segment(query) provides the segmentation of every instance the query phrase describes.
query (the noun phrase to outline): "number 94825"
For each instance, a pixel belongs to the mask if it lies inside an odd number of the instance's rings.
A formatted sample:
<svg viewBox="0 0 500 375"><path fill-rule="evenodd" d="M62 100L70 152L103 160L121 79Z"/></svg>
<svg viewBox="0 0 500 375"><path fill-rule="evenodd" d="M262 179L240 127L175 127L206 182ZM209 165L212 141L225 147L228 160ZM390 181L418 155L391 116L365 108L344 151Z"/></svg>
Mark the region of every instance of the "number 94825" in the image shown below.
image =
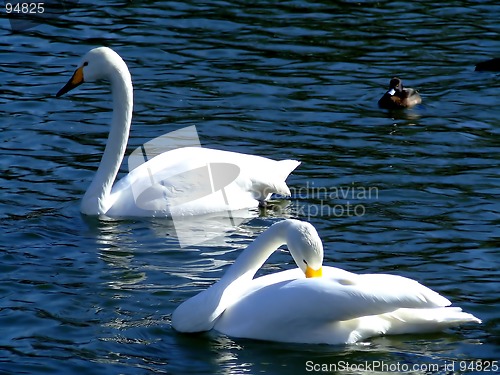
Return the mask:
<svg viewBox="0 0 500 375"><path fill-rule="evenodd" d="M39 14L44 13L45 9L44 8L44 3L40 2L23 2L15 3L5 2L5 10L7 14L15 13L16 14Z"/></svg>

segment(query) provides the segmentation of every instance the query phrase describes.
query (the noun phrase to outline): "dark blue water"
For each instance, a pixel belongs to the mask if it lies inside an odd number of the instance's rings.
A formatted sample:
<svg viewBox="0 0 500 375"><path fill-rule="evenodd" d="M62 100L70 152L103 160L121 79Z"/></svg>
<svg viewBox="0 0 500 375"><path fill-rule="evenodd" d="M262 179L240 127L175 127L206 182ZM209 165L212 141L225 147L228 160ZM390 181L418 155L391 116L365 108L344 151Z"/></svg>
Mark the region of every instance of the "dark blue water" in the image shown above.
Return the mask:
<svg viewBox="0 0 500 375"><path fill-rule="evenodd" d="M0 171L0 374L114 374L179 373L205 374L310 373L308 364L326 364L339 373L359 373L364 364L392 366L370 369L375 372L407 365L415 373L479 370L500 359L500 253L500 121L500 74L474 71L474 63L500 55L500 6L496 1L342 2L308 1L115 2L103 5L81 0L74 8L25 31L13 30L2 8L0 23ZM281 216L297 217L315 224L325 244L325 263L356 272L388 272L417 279L484 321L482 325L466 325L440 334L395 336L371 339L357 346L308 346L237 340L213 333L189 336L176 334L170 326L170 314L181 302L218 280L243 247ZM276 159L295 158L303 163L287 180L294 194L285 210L254 216L223 236L222 243L179 248L172 221L160 219L107 220L83 217L78 204L97 167L106 140L111 106L107 86L86 84L63 98L54 98L85 51L102 44L113 48L125 59L131 71L135 90L135 107L128 154L148 140L189 125L196 125L203 146L254 154ZM378 109L377 102L394 74L421 92L423 103L414 109L393 113ZM263 273L294 267L287 252L273 254ZM344 196L338 191L348 189L372 194ZM346 211L349 204L358 212Z"/></svg>

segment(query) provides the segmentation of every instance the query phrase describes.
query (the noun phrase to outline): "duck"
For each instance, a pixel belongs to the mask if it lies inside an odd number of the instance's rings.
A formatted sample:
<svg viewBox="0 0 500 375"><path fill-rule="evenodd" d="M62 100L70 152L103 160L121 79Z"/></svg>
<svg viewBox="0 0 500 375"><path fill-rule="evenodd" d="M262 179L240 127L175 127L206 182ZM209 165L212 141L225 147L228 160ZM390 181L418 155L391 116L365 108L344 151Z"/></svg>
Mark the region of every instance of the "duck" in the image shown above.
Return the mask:
<svg viewBox="0 0 500 375"><path fill-rule="evenodd" d="M285 180L301 162L290 159L278 161L261 156L201 147L180 147L159 153L131 168L129 163L129 173L119 180L115 181L123 159L128 141L132 118L133 100L133 89L131 75L125 62L115 51L107 47L97 47L86 53L69 81L57 92L56 97L62 96L85 82L92 82L103 80L109 82L113 101L113 112L108 139L98 168L82 199L80 210L84 215L115 217L183 217L256 208L266 203L272 195L289 196L290 192ZM168 140L175 139L175 135Z"/></svg>
<svg viewBox="0 0 500 375"><path fill-rule="evenodd" d="M500 72L500 58L495 58L481 62L477 63L475 67L475 71L489 71Z"/></svg>
<svg viewBox="0 0 500 375"><path fill-rule="evenodd" d="M389 89L381 98L378 102L379 107L387 109L399 109L410 108L422 102L421 96L418 94L417 90L410 88L404 88L401 79L397 77L391 79L389 86Z"/></svg>
<svg viewBox="0 0 500 375"><path fill-rule="evenodd" d="M354 344L372 337L383 335L434 332L465 323L482 323L479 319L457 307L450 307L451 302L445 297L412 279L392 274L357 274L339 268L323 265L323 249L322 242L314 226L307 222L294 219L286 219L277 222L264 231L242 252L219 280L206 289L181 303L172 313L171 323L174 330L181 333L201 332L214 330L230 337L301 344ZM285 243L297 267L256 277L256 273L274 251Z"/></svg>

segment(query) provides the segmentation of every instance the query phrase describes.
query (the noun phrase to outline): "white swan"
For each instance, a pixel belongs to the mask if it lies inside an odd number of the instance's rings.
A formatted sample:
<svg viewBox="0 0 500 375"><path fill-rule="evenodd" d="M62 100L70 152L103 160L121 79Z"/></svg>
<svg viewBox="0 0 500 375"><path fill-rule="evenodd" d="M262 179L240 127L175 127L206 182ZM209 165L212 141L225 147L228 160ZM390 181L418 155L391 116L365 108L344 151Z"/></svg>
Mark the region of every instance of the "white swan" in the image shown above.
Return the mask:
<svg viewBox="0 0 500 375"><path fill-rule="evenodd" d="M172 327L179 332L196 332L214 329L228 336L285 342L320 344L354 343L376 335L431 332L466 322L480 322L480 320L456 307L444 307L451 304L446 298L413 280L399 276L384 274L356 274L332 267L322 267L323 253L322 243L314 227L308 223L290 219L275 223L245 249L221 279L209 288L184 302L172 314ZM273 252L282 244L286 244L298 268L254 278L256 272Z"/></svg>
<svg viewBox="0 0 500 375"><path fill-rule="evenodd" d="M100 47L91 50L84 57L80 65L68 82L55 96L59 97L82 83L103 79L110 81L113 100L113 116L108 141L97 172L82 200L81 212L90 215L105 215L113 217L126 216L150 216L197 215L215 212L251 208L268 199L273 192L286 196L291 194L284 180L300 163L294 160L277 161L257 156L198 147L186 147L172 150L158 155L134 169L113 186L115 179L124 156L132 117L133 91L130 73L125 63L119 55L109 48ZM235 180L224 188L219 199L214 199L212 184L218 185L215 180L207 180L215 169L222 175L235 176Z"/></svg>

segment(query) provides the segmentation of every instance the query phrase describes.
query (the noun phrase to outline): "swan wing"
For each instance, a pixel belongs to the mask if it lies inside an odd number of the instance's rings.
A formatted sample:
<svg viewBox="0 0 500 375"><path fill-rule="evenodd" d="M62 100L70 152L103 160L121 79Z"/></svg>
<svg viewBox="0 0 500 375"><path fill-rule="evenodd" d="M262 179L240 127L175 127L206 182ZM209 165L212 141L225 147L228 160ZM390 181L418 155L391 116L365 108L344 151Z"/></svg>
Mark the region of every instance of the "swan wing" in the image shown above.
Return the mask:
<svg viewBox="0 0 500 375"><path fill-rule="evenodd" d="M254 283L239 300L228 307L216 322L214 329L231 336L293 342L315 342L325 328L336 325L336 333L345 337L351 328L339 327L339 322L348 321L358 318L391 312L401 308L434 308L450 305L449 301L435 292L411 279L392 275L358 275L331 267L324 267L324 277L306 279L296 270L297 278L270 283L263 280L255 279ZM270 279L277 277L271 274ZM338 331L345 328L345 332Z"/></svg>
<svg viewBox="0 0 500 375"><path fill-rule="evenodd" d="M174 215L182 216L206 214L219 211L236 210L258 206L258 202L267 199L273 193L288 196L290 192L285 180L288 176L301 162L293 160L276 161L262 157L226 151L195 147L185 147L160 154L136 168L114 185L111 195L111 207L107 214L111 216L121 216L132 215L149 216ZM221 178L226 182L217 186ZM218 193L218 199L214 199L213 193Z"/></svg>

